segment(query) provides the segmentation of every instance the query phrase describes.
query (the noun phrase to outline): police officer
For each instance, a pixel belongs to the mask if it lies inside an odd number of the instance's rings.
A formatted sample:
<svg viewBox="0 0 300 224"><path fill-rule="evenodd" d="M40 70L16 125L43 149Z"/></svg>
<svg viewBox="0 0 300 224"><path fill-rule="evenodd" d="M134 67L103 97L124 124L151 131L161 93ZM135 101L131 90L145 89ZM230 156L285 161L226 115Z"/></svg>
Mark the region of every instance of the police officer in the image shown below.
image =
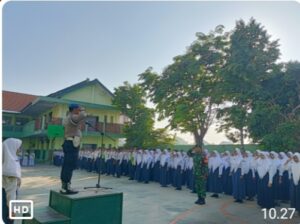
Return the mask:
<svg viewBox="0 0 300 224"><path fill-rule="evenodd" d="M62 167L61 174L62 188L60 192L63 194L74 194L79 193L71 188L71 180L73 171L76 167L77 162L78 158L80 144L81 132L80 127L82 123L87 116L85 109L81 107L77 104L69 104L69 113L64 121L65 135L65 140L62 146L64 154L64 161Z"/></svg>
<svg viewBox="0 0 300 224"><path fill-rule="evenodd" d="M195 179L196 191L198 196L198 200L194 203L201 205L205 204L206 190L206 184L208 173L208 162L207 158L205 154L200 146L195 146L192 153L193 157L194 171Z"/></svg>

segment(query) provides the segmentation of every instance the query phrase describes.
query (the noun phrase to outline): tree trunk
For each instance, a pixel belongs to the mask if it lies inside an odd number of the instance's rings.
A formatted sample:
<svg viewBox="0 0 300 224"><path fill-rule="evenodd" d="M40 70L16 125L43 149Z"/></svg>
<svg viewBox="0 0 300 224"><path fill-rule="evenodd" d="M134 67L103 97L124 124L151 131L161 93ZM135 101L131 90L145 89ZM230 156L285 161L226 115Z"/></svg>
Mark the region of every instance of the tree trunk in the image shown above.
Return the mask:
<svg viewBox="0 0 300 224"><path fill-rule="evenodd" d="M240 140L241 148L244 152L244 131L242 127L240 130Z"/></svg>
<svg viewBox="0 0 300 224"><path fill-rule="evenodd" d="M204 136L201 135L200 136L196 130L193 134L194 134L194 137L196 145L203 147L203 142Z"/></svg>

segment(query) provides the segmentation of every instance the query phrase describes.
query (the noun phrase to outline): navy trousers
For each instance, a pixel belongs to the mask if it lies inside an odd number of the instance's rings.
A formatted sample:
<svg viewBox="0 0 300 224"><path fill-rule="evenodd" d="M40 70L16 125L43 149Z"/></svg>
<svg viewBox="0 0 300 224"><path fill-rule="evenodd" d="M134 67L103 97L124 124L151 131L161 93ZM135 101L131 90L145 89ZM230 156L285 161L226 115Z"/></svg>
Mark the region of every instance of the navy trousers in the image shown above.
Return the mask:
<svg viewBox="0 0 300 224"><path fill-rule="evenodd" d="M66 183L70 183L72 178L73 170L76 169L77 160L78 160L79 151L79 147L77 148L76 149L73 145L73 142L70 140L65 140L62 146L63 148L64 155L64 159L61 171L61 175L60 177L62 182Z"/></svg>

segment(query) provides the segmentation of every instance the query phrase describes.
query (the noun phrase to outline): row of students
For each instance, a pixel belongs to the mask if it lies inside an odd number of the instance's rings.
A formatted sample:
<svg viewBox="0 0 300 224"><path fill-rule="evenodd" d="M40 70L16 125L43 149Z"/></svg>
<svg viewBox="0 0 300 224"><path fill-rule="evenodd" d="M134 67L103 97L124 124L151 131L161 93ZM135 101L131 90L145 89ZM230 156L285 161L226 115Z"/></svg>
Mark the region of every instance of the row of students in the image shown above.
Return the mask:
<svg viewBox="0 0 300 224"><path fill-rule="evenodd" d="M300 185L299 180L300 170L299 153L283 153L256 151L253 154L247 151L242 153L238 148L229 152L220 153L216 151L208 153L209 157L209 174L207 184L207 191L212 193L212 197L218 197L222 193L233 196L235 202L243 203L245 199L251 201L256 199L258 205L264 208L271 208L279 205L279 201L285 203L290 202L291 206L296 208L300 212ZM78 168L86 170L90 172L100 172L104 174L118 177L123 176L128 176L130 180L147 183L150 181L158 182L163 187L171 186L180 191L184 185L194 191L194 187L193 159L185 152L155 149L157 150L105 150L100 154L101 150L91 151L81 151L79 157ZM56 164L59 159L56 159Z"/></svg>

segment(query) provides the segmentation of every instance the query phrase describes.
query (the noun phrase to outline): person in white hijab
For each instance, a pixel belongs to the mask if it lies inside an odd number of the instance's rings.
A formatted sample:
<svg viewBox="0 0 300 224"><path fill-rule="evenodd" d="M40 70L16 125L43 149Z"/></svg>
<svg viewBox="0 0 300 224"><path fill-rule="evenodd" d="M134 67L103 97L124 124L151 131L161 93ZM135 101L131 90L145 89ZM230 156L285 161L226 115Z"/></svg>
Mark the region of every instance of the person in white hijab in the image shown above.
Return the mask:
<svg viewBox="0 0 300 224"><path fill-rule="evenodd" d="M150 179L150 167L152 159L151 155L149 151L150 150L145 150L142 158L142 181L146 184L148 184Z"/></svg>
<svg viewBox="0 0 300 224"><path fill-rule="evenodd" d="M256 193L256 188L255 173L254 160L251 152L247 151L244 154L243 163L245 175L245 179L246 193L247 199L245 200L253 201Z"/></svg>
<svg viewBox="0 0 300 224"><path fill-rule="evenodd" d="M161 187L167 187L167 180L168 182L167 173L168 165L168 161L170 157L169 153L167 149L166 149L162 152L160 160L160 171L161 169L160 177L160 181Z"/></svg>
<svg viewBox="0 0 300 224"><path fill-rule="evenodd" d="M8 205L10 200L16 200L17 196L17 193L16 195L18 189L21 185L21 168L19 159L17 154L21 149L22 142L20 139L12 138L8 138L3 142L2 169L2 186L4 189L6 193L6 197Z"/></svg>
<svg viewBox="0 0 300 224"><path fill-rule="evenodd" d="M222 192L222 181L221 177L223 169L222 168L222 160L219 154L216 150L214 150L211 155L211 157L209 161L211 163L210 167L209 176L210 181L209 184L209 189L213 194L210 196L213 197L218 198L219 196L218 194Z"/></svg>
<svg viewBox="0 0 300 224"><path fill-rule="evenodd" d="M242 162L243 158L241 152L239 148L236 148L232 157L231 162L232 177L233 183L233 196L235 200L236 201L234 202L243 203L243 199L245 198L245 181L243 177L244 171L243 167L242 166Z"/></svg>
<svg viewBox="0 0 300 224"><path fill-rule="evenodd" d="M291 165L292 180L291 183L291 207L296 209L297 210L299 215L300 215L300 153L295 153L292 158L293 158L293 161Z"/></svg>
<svg viewBox="0 0 300 224"><path fill-rule="evenodd" d="M160 162L161 154L162 154L160 149L159 148L155 150L154 155L154 173L153 178L155 182L160 182Z"/></svg>
<svg viewBox="0 0 300 224"><path fill-rule="evenodd" d="M259 178L258 179L257 200L257 204L261 206L261 208L264 208L269 209L274 207L275 205L273 187L273 178L272 176L274 172L271 170L272 162L269 156L269 152L260 152L260 157L257 162L257 170Z"/></svg>
<svg viewBox="0 0 300 224"><path fill-rule="evenodd" d="M279 167L279 199L280 199L282 203L287 203L288 200L289 202L289 188L290 184L288 171L288 167L285 165L289 158L288 157L284 152L280 152L279 155L280 164Z"/></svg>
<svg viewBox="0 0 300 224"><path fill-rule="evenodd" d="M279 206L279 201L278 203L279 195L279 173L280 161L277 153L273 151L271 151L270 154L271 164L269 172L269 177L270 181L268 182L272 183L273 192L274 194L275 206Z"/></svg>
<svg viewBox="0 0 300 224"><path fill-rule="evenodd" d="M138 182L142 182L142 164L143 152L141 149L137 151L136 160L136 165L135 178Z"/></svg>
<svg viewBox="0 0 300 224"><path fill-rule="evenodd" d="M232 195L232 179L230 175L229 177L230 169L230 153L229 151L225 151L222 155L222 182L223 192L227 195Z"/></svg>

